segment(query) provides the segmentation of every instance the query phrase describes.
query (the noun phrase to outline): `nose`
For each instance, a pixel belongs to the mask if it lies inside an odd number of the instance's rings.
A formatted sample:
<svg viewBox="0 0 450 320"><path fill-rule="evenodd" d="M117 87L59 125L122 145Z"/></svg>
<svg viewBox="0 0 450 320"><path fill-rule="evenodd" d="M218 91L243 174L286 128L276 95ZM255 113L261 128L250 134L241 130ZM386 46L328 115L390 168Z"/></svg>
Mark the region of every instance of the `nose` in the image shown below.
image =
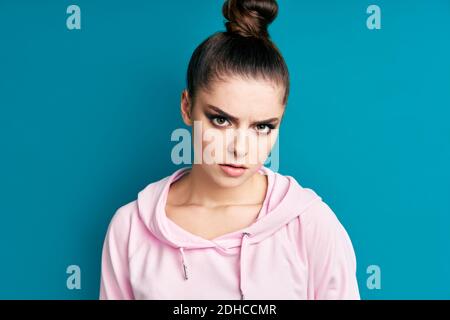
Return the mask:
<svg viewBox="0 0 450 320"><path fill-rule="evenodd" d="M238 129L233 132L233 138L227 147L228 152L232 153L237 160L238 161L246 156L248 152L248 138L246 130L242 129Z"/></svg>

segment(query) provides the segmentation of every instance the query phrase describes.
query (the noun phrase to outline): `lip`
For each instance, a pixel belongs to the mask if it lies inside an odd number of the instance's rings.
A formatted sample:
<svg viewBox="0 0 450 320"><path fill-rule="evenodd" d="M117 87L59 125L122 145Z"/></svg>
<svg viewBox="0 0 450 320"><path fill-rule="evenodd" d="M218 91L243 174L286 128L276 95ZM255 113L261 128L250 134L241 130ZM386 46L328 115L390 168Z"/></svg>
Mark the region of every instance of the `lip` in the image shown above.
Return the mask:
<svg viewBox="0 0 450 320"><path fill-rule="evenodd" d="M244 174L247 169L246 167L237 165L227 164L219 164L220 167L225 174L231 177L238 177Z"/></svg>
<svg viewBox="0 0 450 320"><path fill-rule="evenodd" d="M230 166L236 168L241 168L246 169L248 168L243 165L235 164L230 164L224 163L219 165Z"/></svg>

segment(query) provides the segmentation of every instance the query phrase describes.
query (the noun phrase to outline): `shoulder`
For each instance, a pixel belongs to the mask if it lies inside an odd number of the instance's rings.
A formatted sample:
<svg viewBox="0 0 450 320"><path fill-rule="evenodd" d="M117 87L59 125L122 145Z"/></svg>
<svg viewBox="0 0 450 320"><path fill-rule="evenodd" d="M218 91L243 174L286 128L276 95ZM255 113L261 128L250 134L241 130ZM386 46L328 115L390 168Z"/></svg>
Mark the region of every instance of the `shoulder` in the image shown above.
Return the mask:
<svg viewBox="0 0 450 320"><path fill-rule="evenodd" d="M125 227L130 225L132 221L138 213L137 200L133 200L117 208L111 219L109 226L111 228L118 229L122 229Z"/></svg>
<svg viewBox="0 0 450 320"><path fill-rule="evenodd" d="M321 250L328 251L333 250L339 247L345 247L353 250L351 241L348 233L335 212L325 200L323 196L310 187L303 186L293 176L286 176L291 182L291 187L293 190L292 202L296 203L294 211L296 211L297 219L295 219L294 227L300 233L301 243L305 246L307 250L313 254L320 254Z"/></svg>
<svg viewBox="0 0 450 320"><path fill-rule="evenodd" d="M315 202L315 203L299 216L299 224L303 241L308 254L311 258L320 261L330 259L340 259L353 266L352 269L356 269L356 258L352 242L346 229L330 206L322 200Z"/></svg>
<svg viewBox="0 0 450 320"><path fill-rule="evenodd" d="M133 200L119 207L114 213L108 225L106 237L106 241L112 241L116 243L120 243L124 244L128 242L133 224L134 226L134 222L138 217L138 213L137 200Z"/></svg>
<svg viewBox="0 0 450 320"><path fill-rule="evenodd" d="M304 226L302 227L313 229L318 228L330 231L334 229L339 229L343 227L340 221L335 213L327 203L321 199L314 203L306 210L299 216L300 223Z"/></svg>
<svg viewBox="0 0 450 320"><path fill-rule="evenodd" d="M303 230L312 237L319 237L332 239L333 237L348 238L348 235L346 230L333 209L321 198L317 201L316 201L301 214L299 216L299 222Z"/></svg>

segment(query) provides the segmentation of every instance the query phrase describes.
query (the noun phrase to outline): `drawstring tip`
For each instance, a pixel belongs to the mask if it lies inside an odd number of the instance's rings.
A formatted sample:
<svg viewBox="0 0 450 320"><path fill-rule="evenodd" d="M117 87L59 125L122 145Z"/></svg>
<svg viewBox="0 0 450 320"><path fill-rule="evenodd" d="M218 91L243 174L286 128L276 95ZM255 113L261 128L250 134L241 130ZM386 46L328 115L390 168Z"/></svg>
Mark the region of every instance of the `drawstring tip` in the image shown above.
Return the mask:
<svg viewBox="0 0 450 320"><path fill-rule="evenodd" d="M184 276L184 280L188 280L187 269L187 267L185 263L184 251L183 247L180 247L179 249L181 254L182 264Z"/></svg>
<svg viewBox="0 0 450 320"><path fill-rule="evenodd" d="M188 280L187 269L186 265L183 263L184 277L185 280Z"/></svg>

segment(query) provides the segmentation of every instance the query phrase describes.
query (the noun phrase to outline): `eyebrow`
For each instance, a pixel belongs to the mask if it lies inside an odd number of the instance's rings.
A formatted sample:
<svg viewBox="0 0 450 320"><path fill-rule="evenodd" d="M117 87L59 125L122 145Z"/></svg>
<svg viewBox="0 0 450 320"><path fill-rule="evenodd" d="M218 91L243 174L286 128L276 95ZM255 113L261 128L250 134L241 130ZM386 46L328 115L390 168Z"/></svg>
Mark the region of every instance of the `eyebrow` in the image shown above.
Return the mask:
<svg viewBox="0 0 450 320"><path fill-rule="evenodd" d="M230 114L229 114L218 107L211 105L207 104L206 106L207 108L216 112L221 116L225 117L234 122L235 122L239 123L239 119L236 117ZM279 120L278 116L273 118L270 118L265 120L257 121L254 122L254 124L273 123L277 123Z"/></svg>

